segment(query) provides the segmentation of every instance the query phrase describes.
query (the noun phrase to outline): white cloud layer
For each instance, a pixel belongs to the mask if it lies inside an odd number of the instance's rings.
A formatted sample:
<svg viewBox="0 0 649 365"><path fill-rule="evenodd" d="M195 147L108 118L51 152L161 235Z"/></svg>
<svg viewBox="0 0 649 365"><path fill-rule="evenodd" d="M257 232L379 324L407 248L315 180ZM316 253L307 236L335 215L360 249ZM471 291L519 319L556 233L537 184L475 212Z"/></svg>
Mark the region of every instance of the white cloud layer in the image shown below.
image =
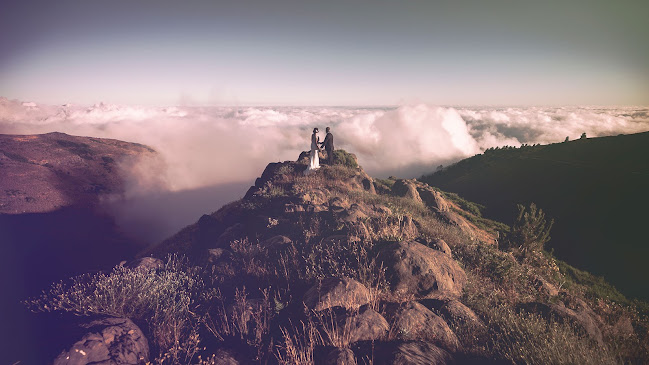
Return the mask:
<svg viewBox="0 0 649 365"><path fill-rule="evenodd" d="M120 227L145 243L157 242L197 219L202 214L216 210L221 205L240 197L268 163L296 159L300 152L309 148L312 127L332 127L336 148L343 148L357 155L361 164L370 175L381 177L392 175L403 177L415 177L431 172L440 164L446 165L496 146L562 142L567 135L570 139L578 138L584 131L590 137L649 131L649 108L642 107L606 108L584 107L546 108L538 107L516 108L459 108L432 106L422 104L388 108L279 107L146 107L99 104L89 107L70 105L52 106L0 99L0 134L36 134L57 131L75 135L112 138L149 145L160 153L164 161L163 165L144 163L132 168L133 183L124 201L114 202L111 207Z"/></svg>
<svg viewBox="0 0 649 365"><path fill-rule="evenodd" d="M644 107L589 107L459 108L430 106L424 104L387 108L279 107L174 107L159 108L100 104L89 107L69 105L51 106L0 99L0 133L28 134L58 131L76 135L113 138L146 144L160 152L168 167L165 178L169 190L192 189L226 183L253 181L268 162L295 159L300 151L308 149L310 132L313 127L331 126L335 137L336 146L357 154L361 163L370 174L379 175L417 176L432 171L438 164L447 164L497 146L562 142L567 135L570 139L578 138L584 131L590 137L649 131L649 109Z"/></svg>

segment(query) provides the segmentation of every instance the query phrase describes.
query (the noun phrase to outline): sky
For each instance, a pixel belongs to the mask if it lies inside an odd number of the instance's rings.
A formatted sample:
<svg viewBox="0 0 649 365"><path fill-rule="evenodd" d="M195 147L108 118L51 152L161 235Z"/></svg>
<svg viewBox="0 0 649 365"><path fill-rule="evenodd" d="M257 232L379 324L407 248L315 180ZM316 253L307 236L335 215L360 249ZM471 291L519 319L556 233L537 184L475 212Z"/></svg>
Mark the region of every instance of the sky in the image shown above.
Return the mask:
<svg viewBox="0 0 649 365"><path fill-rule="evenodd" d="M0 11L0 97L40 103L91 105L100 102L156 106L169 105L400 105L418 103L446 105L649 105L649 1L399 1L212 1L122 0L58 1L7 0Z"/></svg>

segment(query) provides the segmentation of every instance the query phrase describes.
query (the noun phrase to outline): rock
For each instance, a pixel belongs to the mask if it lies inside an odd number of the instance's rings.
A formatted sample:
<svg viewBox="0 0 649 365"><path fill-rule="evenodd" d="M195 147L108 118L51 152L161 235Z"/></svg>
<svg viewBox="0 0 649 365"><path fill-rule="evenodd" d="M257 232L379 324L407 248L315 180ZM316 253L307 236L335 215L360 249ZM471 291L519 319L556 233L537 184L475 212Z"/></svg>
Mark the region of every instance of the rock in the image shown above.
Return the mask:
<svg viewBox="0 0 649 365"><path fill-rule="evenodd" d="M393 184L392 191L395 195L408 198L419 202L423 202L420 196L414 183L408 180L399 179Z"/></svg>
<svg viewBox="0 0 649 365"><path fill-rule="evenodd" d="M214 246L218 248L221 247L229 247L231 242L233 241L242 239L244 234L244 227L242 223L237 223L232 226L228 227L217 239Z"/></svg>
<svg viewBox="0 0 649 365"><path fill-rule="evenodd" d="M329 200L329 210L334 213L341 213L345 211L345 207L346 205L344 201L339 197L335 197Z"/></svg>
<svg viewBox="0 0 649 365"><path fill-rule="evenodd" d="M603 336L595 318L594 312L584 303L582 304L587 307L576 308L576 310L568 308L561 301L557 304L551 303L549 304L538 302L519 303L518 308L527 312L539 314L546 318L553 318L561 322L569 322L576 326L582 330L601 345L604 345Z"/></svg>
<svg viewBox="0 0 649 365"><path fill-rule="evenodd" d="M272 237L261 242L260 245L261 247L270 249L275 250L280 250L288 246L292 243L291 239L285 236L281 235L277 235L277 236Z"/></svg>
<svg viewBox="0 0 649 365"><path fill-rule="evenodd" d="M540 276L536 276L533 281L533 285L540 291L551 297L559 295L559 289Z"/></svg>
<svg viewBox="0 0 649 365"><path fill-rule="evenodd" d="M148 362L149 352L148 343L141 330L129 319L111 317L92 321L86 326L90 331L85 335L68 350L61 353L54 361L54 365L65 365L102 364L108 365L129 364L142 364Z"/></svg>
<svg viewBox="0 0 649 365"><path fill-rule="evenodd" d="M226 227L220 222L215 218L210 215L202 215L197 224L197 230L195 234L195 243L196 249L201 250L208 248L215 247L218 237L222 234Z"/></svg>
<svg viewBox="0 0 649 365"><path fill-rule="evenodd" d="M432 344L421 341L408 341L402 342L401 341L377 345L374 357L374 363L378 365L386 364L395 365L445 365L454 363L453 357L446 351Z"/></svg>
<svg viewBox="0 0 649 365"><path fill-rule="evenodd" d="M345 332L350 343L361 341L368 341L381 339L386 336L390 328L388 323L383 316L370 308L365 306L356 313L351 313L344 316L338 320L338 328L339 332Z"/></svg>
<svg viewBox="0 0 649 365"><path fill-rule="evenodd" d="M379 205L381 206L377 206L373 209L379 213L383 215L388 216L393 215L392 210L385 206Z"/></svg>
<svg viewBox="0 0 649 365"><path fill-rule="evenodd" d="M450 299L452 300L447 300L440 306L439 311L442 316L449 322L467 327L476 328L485 328L484 324L476 314L468 307L456 299Z"/></svg>
<svg viewBox="0 0 649 365"><path fill-rule="evenodd" d="M440 251L446 254L450 257L452 257L452 252L450 248L446 242L444 240L440 239L436 239L431 243L431 247Z"/></svg>
<svg viewBox="0 0 649 365"><path fill-rule="evenodd" d="M451 352L457 352L460 347L458 338L445 321L420 303L414 301L401 304L392 304L387 306L386 311L390 316L392 325L391 330L398 338L406 340L421 340L433 343Z"/></svg>
<svg viewBox="0 0 649 365"><path fill-rule="evenodd" d="M323 365L356 365L356 360L353 351L347 348L335 348L329 352L324 359Z"/></svg>
<svg viewBox="0 0 649 365"><path fill-rule="evenodd" d="M214 249L208 249L207 252L207 262L211 264L214 264L218 262L231 259L232 255L233 254L229 251L222 248L218 248Z"/></svg>
<svg viewBox="0 0 649 365"><path fill-rule="evenodd" d="M140 269L153 270L160 269L164 268L164 262L160 259L152 257L145 257L138 259L127 264L127 267L134 269Z"/></svg>
<svg viewBox="0 0 649 365"><path fill-rule="evenodd" d="M346 309L356 309L368 303L370 298L369 292L362 284L355 280L350 278L327 278L314 286L305 293L303 300L306 306L311 309L318 311L334 307L342 307Z"/></svg>
<svg viewBox="0 0 649 365"><path fill-rule="evenodd" d="M389 283L392 294L395 298L438 298L457 297L462 294L462 289L466 280L466 274L452 258L441 252L413 241L393 242L382 248L378 256L378 261L383 263L386 270L386 277Z"/></svg>
<svg viewBox="0 0 649 365"><path fill-rule="evenodd" d="M340 214L340 220L346 222L355 222L359 220L362 220L368 217L362 210L358 204L352 204L349 209L346 210Z"/></svg>
<svg viewBox="0 0 649 365"><path fill-rule="evenodd" d="M419 187L417 190L423 202L429 207L439 212L445 212L450 210L450 205L442 195L440 192L427 186L425 187Z"/></svg>

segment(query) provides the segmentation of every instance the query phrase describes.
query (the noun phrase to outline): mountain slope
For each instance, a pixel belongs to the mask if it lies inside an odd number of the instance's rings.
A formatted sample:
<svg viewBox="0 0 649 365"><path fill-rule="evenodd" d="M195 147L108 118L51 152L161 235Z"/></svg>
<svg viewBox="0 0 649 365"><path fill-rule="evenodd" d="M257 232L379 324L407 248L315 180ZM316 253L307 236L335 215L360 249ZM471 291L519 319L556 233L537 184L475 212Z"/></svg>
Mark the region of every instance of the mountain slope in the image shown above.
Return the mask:
<svg viewBox="0 0 649 365"><path fill-rule="evenodd" d="M649 267L645 262L649 254L645 229L649 194L649 132L636 134L578 140L555 144L488 150L483 154L466 159L433 174L422 177L423 181L486 206L483 213L486 217L510 223L514 215L515 204L534 202L556 221L549 244L558 257L576 266L606 277L627 295L649 299L649 283L643 279L649 276Z"/></svg>
<svg viewBox="0 0 649 365"><path fill-rule="evenodd" d="M107 272L74 278L30 302L32 310L69 312L95 320L97 315L125 317L118 322L138 327L148 341L150 353L137 352L154 363L267 363L271 364L356 363L372 361L376 364L411 363L596 363L639 362L648 359L647 324L632 304L621 305L608 298L588 295L589 283L572 281L559 271L557 260L538 251L500 251L496 246L497 232L506 226L475 215L467 205L445 198L444 193L420 181L403 179L373 180L359 167L353 156L337 150L338 166L325 166L305 176L306 159L270 164L243 198L203 217L147 252L140 259ZM109 348L118 356L127 355L124 349L142 349L141 336L118 343L99 340L96 348ZM91 332L63 351L58 360L92 350L87 344Z"/></svg>

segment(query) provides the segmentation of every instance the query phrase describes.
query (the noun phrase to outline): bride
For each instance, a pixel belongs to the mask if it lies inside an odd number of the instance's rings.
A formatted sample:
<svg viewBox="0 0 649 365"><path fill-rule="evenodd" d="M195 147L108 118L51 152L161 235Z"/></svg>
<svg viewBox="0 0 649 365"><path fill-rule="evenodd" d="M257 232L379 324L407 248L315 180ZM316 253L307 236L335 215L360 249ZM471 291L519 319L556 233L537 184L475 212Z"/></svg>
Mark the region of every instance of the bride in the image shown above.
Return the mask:
<svg viewBox="0 0 649 365"><path fill-rule="evenodd" d="M319 138L316 134L319 132L318 128L314 128L313 133L311 137L310 163L304 174L310 173L309 172L317 169L320 167L319 163L319 159L318 152L320 151L319 142Z"/></svg>

